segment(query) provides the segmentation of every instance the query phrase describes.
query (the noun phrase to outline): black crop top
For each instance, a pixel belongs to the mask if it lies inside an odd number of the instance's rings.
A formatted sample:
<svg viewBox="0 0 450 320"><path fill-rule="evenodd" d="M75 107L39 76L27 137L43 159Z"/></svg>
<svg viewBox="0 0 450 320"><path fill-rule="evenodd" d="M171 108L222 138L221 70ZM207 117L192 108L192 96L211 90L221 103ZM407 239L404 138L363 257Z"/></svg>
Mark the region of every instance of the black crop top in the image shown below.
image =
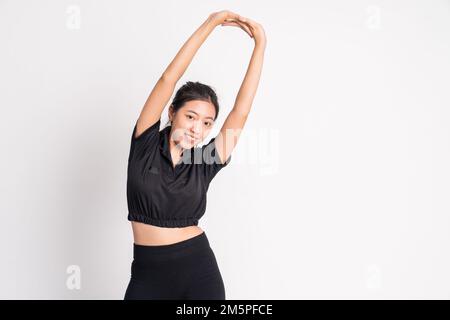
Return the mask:
<svg viewBox="0 0 450 320"><path fill-rule="evenodd" d="M205 212L207 199L207 192L210 182L218 172L230 162L231 156L222 164L218 155L215 151L215 138L211 139L208 144L201 147L195 147L183 151L182 157L175 167L173 168L169 142L171 125L159 131L160 121L159 120L135 139L136 123L133 130L128 161L127 184L128 221L136 221L162 227L182 227L196 225Z"/></svg>

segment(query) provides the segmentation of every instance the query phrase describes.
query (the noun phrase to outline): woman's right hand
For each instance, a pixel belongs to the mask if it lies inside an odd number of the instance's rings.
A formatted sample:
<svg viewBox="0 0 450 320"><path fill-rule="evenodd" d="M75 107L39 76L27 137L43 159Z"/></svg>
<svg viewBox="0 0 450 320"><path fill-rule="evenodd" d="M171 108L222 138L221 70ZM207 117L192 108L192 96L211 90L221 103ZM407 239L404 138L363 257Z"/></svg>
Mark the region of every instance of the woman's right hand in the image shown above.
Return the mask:
<svg viewBox="0 0 450 320"><path fill-rule="evenodd" d="M228 19L220 25L225 26L234 26L242 28L245 31L255 40L255 44L259 45L263 45L265 47L266 43L266 39L265 32L261 24L258 23L249 18L241 17L238 19Z"/></svg>
<svg viewBox="0 0 450 320"><path fill-rule="evenodd" d="M208 20L209 20L216 26L220 25L228 19L237 19L241 16L239 14L232 12L228 10L221 10L223 11L214 12L209 15Z"/></svg>

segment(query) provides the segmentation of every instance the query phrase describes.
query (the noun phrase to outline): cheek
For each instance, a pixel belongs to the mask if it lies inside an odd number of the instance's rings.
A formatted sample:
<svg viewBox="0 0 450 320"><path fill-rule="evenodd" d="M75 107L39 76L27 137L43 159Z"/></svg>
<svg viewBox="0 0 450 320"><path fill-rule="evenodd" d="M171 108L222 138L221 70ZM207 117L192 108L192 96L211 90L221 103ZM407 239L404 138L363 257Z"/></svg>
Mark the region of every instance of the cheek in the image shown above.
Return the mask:
<svg viewBox="0 0 450 320"><path fill-rule="evenodd" d="M186 116L182 116L179 120L179 123L182 124L183 127L186 127L189 121L189 120Z"/></svg>

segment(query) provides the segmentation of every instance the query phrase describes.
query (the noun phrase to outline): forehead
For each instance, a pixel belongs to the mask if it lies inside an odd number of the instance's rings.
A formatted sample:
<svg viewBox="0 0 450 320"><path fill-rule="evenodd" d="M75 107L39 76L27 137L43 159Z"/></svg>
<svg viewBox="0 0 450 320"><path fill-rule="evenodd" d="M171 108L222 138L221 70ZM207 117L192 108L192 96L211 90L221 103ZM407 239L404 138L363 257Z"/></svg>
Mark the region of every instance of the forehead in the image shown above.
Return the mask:
<svg viewBox="0 0 450 320"><path fill-rule="evenodd" d="M193 100L186 102L181 109L182 111L187 113L190 112L196 114L201 117L204 118L210 118L214 119L215 113L215 108L213 104L212 103L200 100Z"/></svg>

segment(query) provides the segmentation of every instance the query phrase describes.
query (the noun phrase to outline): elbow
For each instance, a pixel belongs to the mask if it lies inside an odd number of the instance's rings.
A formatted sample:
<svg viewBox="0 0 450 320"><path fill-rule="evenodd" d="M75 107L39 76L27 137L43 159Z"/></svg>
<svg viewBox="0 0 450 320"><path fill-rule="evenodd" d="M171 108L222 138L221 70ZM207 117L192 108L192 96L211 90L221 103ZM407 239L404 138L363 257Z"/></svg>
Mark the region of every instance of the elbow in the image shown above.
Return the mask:
<svg viewBox="0 0 450 320"><path fill-rule="evenodd" d="M249 114L249 111L245 110L242 110L242 108L235 108L231 111L235 116L245 119L247 119Z"/></svg>

